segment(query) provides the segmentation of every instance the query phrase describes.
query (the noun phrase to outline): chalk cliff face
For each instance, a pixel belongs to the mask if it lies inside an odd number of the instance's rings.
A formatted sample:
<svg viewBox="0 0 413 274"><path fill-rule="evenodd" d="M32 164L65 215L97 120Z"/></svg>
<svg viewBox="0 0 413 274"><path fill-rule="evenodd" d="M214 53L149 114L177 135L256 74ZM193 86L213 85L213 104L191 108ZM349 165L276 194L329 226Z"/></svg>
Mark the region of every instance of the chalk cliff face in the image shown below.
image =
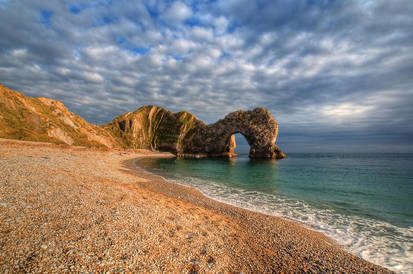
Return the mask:
<svg viewBox="0 0 413 274"><path fill-rule="evenodd" d="M235 157L234 149L236 148L234 133L240 133L244 135L250 146L250 158L263 158L280 159L286 156L275 144L278 132L278 124L267 109L260 107L250 111L237 111L229 114L224 118L211 125L207 125L192 114L185 111L174 113L164 108L155 106L144 106L133 112L129 112L119 116L106 125L98 126L89 123L79 116L72 113L59 101L47 98L38 98L26 97L21 93L13 91L0 84L0 138L4 138L61 143L84 146L103 147L143 148L171 152L179 156L190 157Z"/></svg>
<svg viewBox="0 0 413 274"><path fill-rule="evenodd" d="M99 147L107 147L111 148L119 145L109 132L95 125L90 124L80 117L72 113L59 101L48 98L38 98L26 97L21 93L11 90L0 84L0 138L4 138L47 142L60 143L71 145L75 145Z"/></svg>

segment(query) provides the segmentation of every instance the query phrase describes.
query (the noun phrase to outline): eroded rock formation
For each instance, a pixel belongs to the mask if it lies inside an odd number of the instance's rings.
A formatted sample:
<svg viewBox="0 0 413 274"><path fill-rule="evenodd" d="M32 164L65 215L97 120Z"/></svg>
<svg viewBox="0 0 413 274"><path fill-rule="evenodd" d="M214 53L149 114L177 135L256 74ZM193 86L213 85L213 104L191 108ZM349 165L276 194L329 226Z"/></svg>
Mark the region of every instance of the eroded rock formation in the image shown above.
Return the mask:
<svg viewBox="0 0 413 274"><path fill-rule="evenodd" d="M198 129L207 125L190 113L185 111L174 113L164 108L155 106L144 106L133 112L126 113L117 117L111 122L102 127L110 132L118 141L126 147L152 149L163 151L168 151L177 154L181 153L186 143L187 145L191 138Z"/></svg>
<svg viewBox="0 0 413 274"><path fill-rule="evenodd" d="M234 156L235 142L234 134L241 133L246 139L250 147L249 157L254 158L267 158L278 159L285 158L285 155L275 144L278 133L278 124L266 108L260 107L250 111L238 111L230 113L224 118L213 124L201 127L185 146L182 152L184 154L188 153L197 155L197 154L209 156Z"/></svg>
<svg viewBox="0 0 413 274"><path fill-rule="evenodd" d="M127 113L116 118L110 123L103 127L108 130L122 143L129 147L140 148L147 148L172 152L179 156L190 157L231 157L235 156L234 150L236 146L234 134L239 133L244 135L250 146L250 158L265 158L278 159L285 158L285 154L275 145L278 132L278 124L267 109L260 107L250 111L237 111L229 114L224 118L211 125L206 124L190 113L186 112L173 113L163 108L152 106L145 106L132 113Z"/></svg>
<svg viewBox="0 0 413 274"><path fill-rule="evenodd" d="M11 90L0 84L0 138L7 138L36 141L41 141L86 146L99 147L103 146L111 148L121 147L126 148L143 148L171 152L179 156L196 157L235 157L234 149L236 148L234 133L240 133L244 135L250 146L250 158L268 158L277 159L284 158L285 154L275 145L278 132L278 124L267 109L260 107L250 111L237 111L229 114L224 118L211 125L207 125L192 114L185 111L174 113L164 108L155 106L144 106L134 112L125 113L106 125L98 126L88 123L82 118L72 113L59 101L47 98L38 98L26 97L21 93Z"/></svg>

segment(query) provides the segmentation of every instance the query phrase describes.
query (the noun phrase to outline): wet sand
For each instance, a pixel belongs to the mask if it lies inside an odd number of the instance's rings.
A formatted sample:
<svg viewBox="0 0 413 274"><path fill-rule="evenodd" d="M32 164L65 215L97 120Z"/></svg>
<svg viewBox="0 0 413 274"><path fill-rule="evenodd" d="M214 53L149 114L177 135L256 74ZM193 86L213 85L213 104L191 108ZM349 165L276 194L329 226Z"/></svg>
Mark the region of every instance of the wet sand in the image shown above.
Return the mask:
<svg viewBox="0 0 413 274"><path fill-rule="evenodd" d="M344 251L330 239L321 234L290 221L238 208L208 199L196 190L167 182L160 177L146 172L135 166L139 157L172 157L166 153L155 153L143 150L126 152L113 150L101 150L0 139L0 272L50 272L109 271L209 273L216 272L390 272L385 269L367 262Z"/></svg>

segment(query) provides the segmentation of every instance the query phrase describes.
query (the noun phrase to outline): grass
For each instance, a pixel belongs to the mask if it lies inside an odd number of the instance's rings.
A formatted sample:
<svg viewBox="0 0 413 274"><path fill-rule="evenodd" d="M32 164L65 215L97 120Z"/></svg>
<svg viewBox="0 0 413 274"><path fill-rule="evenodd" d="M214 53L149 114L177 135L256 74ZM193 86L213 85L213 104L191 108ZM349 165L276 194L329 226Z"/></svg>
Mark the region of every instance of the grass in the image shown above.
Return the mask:
<svg viewBox="0 0 413 274"><path fill-rule="evenodd" d="M63 122L60 118L65 115L71 118L72 122L78 126L94 129L104 136L109 134L103 130L93 125L89 124L80 117L73 114L64 109L58 109L62 113L57 113L58 107L46 104L36 98L26 97L20 93L10 90L0 85L0 137L4 138L34 141L50 142L58 144L64 143L61 140L48 136L47 129L54 127L58 127L74 140L74 145L87 146L102 146L102 144L92 140L88 140L87 136L75 128Z"/></svg>
<svg viewBox="0 0 413 274"><path fill-rule="evenodd" d="M183 146L190 142L198 129L200 121L193 115L186 111L179 112L175 114L164 108L153 106L142 107L133 113L127 113L116 118L111 122L105 125L97 126L88 123L82 118L68 111L65 107L61 108L53 104L48 104L36 98L26 97L22 94L8 89L0 85L0 137L4 138L35 141L50 142L59 144L63 143L61 140L48 136L48 129L55 127L59 128L74 141L73 145L99 147L104 145L92 140L88 140L88 136L80 131L79 127L85 129L102 137L111 137L122 147L129 148L146 149L165 147ZM65 115L79 128L73 127L62 120Z"/></svg>

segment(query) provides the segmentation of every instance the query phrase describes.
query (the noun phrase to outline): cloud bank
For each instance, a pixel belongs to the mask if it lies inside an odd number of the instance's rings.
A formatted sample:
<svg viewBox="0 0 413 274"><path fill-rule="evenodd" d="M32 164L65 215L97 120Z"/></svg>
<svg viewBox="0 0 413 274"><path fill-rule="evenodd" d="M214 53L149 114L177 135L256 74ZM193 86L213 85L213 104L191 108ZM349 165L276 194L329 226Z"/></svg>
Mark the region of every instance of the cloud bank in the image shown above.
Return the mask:
<svg viewBox="0 0 413 274"><path fill-rule="evenodd" d="M21 91L31 96L47 96L63 101L70 109L90 122L99 124L108 122L116 116L148 104L164 106L173 111L188 110L210 124L231 111L266 106L277 119L280 125L279 145L288 152L315 151L413 151L413 4L411 0L343 1L306 1L302 0L280 1L221 0L213 1L101 1L0 0L0 82L13 89Z"/></svg>

